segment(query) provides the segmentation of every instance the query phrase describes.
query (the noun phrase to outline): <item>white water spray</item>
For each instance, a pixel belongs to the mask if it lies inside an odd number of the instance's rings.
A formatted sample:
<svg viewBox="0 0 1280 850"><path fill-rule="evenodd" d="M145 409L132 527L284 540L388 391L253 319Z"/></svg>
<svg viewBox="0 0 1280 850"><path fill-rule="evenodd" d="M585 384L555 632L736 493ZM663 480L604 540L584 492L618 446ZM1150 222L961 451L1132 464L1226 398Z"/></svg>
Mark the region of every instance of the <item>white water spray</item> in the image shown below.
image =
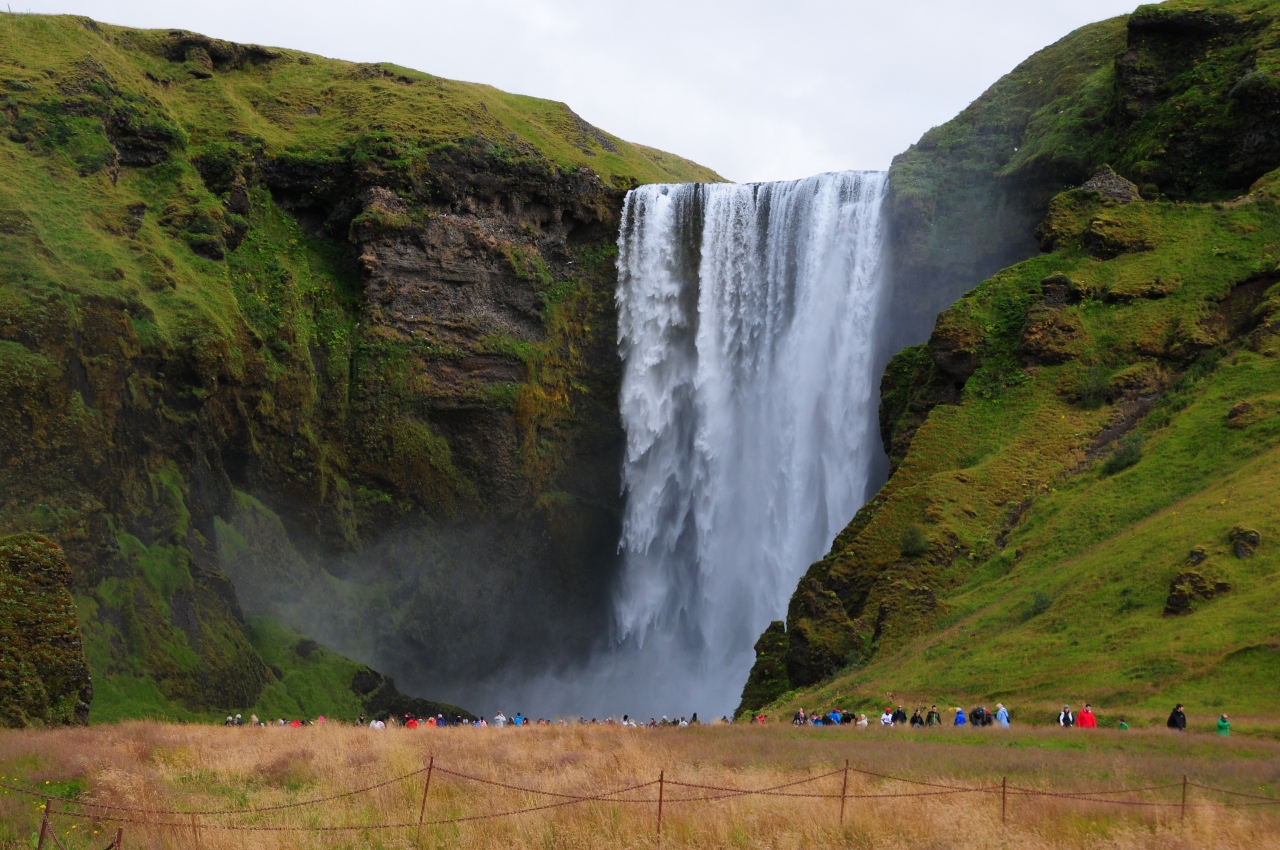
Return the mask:
<svg viewBox="0 0 1280 850"><path fill-rule="evenodd" d="M623 565L615 600L615 652L596 662L617 665L592 686L596 699L649 712L690 708L718 715L733 710L753 659L753 642L770 620L781 618L801 573L827 551L833 538L863 503L878 445L872 335L879 293L880 211L886 179L882 173L845 172L781 183L654 185L634 189L627 197L619 243L619 342L624 368L620 407L628 441L623 476L627 504L622 541Z"/></svg>

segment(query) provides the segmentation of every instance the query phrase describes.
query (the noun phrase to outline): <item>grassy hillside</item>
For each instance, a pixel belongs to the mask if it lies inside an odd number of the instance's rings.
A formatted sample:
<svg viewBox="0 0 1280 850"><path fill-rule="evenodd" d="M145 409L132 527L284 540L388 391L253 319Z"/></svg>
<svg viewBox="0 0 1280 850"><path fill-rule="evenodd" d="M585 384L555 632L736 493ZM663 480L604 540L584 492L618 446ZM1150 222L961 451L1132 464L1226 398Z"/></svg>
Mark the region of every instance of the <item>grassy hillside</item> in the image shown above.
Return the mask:
<svg viewBox="0 0 1280 850"><path fill-rule="evenodd" d="M742 708L843 703L873 705L892 692L900 700L961 704L1002 701L1026 707L1081 703L1155 711L1176 700L1233 712L1270 712L1278 697L1280 584L1275 544L1280 452L1278 338L1280 223L1274 187L1280 162L1280 98L1273 52L1280 4L1172 2L1082 30L1033 58L952 123L935 130L896 164L900 204L909 183L922 203L968 179L971 193L918 233L963 242L968 231L947 223L967 210L982 228L981 205L1013 203L1012 179L1073 174L1078 186L1037 204L1022 196L1019 217L1037 210L1038 227L1005 221L1003 239L1034 238L1039 253L988 278L939 316L927 344L906 348L889 362L882 385L881 428L893 471L888 482L801 580L786 617L762 637ZM976 165L998 146L979 121L1019 112L1002 165L982 179ZM1037 106L1011 89L1014 83L1059 92ZM994 232L973 237L977 246L999 244ZM949 252L939 243L921 250L935 259ZM1104 156L1114 164L1085 179Z"/></svg>
<svg viewBox="0 0 1280 850"><path fill-rule="evenodd" d="M1081 191L1058 199L1072 209L1077 235L1062 249L1011 268L981 286L941 317L930 346L907 350L891 364L891 375L906 376L900 409L886 409L900 461L888 484L805 577L789 611L788 665L802 675L836 677L817 692L795 695L798 702L890 692L931 702L1082 703L1156 709L1175 699L1232 712L1267 713L1280 697L1279 558L1275 545L1280 473L1280 339L1274 319L1280 300L1280 208L1268 198L1207 207L1144 201L1117 207ZM1089 236L1101 229L1148 247L1101 260Z"/></svg>
<svg viewBox="0 0 1280 850"><path fill-rule="evenodd" d="M1031 56L950 121L931 130L892 162L886 208L893 251L895 295L888 306L889 354L926 338L936 315L984 278L1039 251L1034 232L1055 194L1084 182L1105 162L1138 184L1145 197L1198 202L1236 197L1280 162L1280 138L1275 129L1275 111L1280 99L1275 73L1280 64L1277 11L1272 0L1172 0L1139 7L1134 14L1087 25Z"/></svg>
<svg viewBox="0 0 1280 850"><path fill-rule="evenodd" d="M574 571L597 568L595 536L611 527L617 488L605 475L617 425L607 409L614 365L598 355L611 344L612 243L623 190L637 182L717 178L687 161L614 138L588 125L565 106L386 65L363 65L173 32L112 28L81 18L0 14L0 522L6 532L39 531L64 548L103 717L190 716L253 706L285 685L247 624L221 547L242 493L259 500L307 557L315 581L328 581L321 568L409 524L443 540L459 522L477 526L506 553L492 558L495 578L549 587L547 603L577 611L596 589ZM346 564L344 579L405 602L404 576L360 573L365 557ZM554 551L566 587L537 579ZM258 594L248 597L250 613L276 614ZM387 271L393 261L413 255L417 266Z"/></svg>

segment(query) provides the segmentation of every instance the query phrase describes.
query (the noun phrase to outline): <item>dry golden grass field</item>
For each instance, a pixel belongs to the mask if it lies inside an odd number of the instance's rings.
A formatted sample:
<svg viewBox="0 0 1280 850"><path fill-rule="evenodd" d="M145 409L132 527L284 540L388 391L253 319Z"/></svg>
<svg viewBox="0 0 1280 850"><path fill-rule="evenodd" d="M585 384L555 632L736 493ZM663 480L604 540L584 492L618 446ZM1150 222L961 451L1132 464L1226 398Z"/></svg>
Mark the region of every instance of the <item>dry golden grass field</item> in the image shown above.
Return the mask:
<svg viewBox="0 0 1280 850"><path fill-rule="evenodd" d="M334 724L300 728L229 728L139 722L84 728L0 732L0 774L9 790L0 793L0 849L36 847L44 800L13 788L49 796L54 837L69 850L108 847L122 825L124 848L458 848L747 847L780 848L1280 848L1280 807L1197 788L1201 785L1272 798L1280 781L1280 743L1271 740L1155 730L902 730L798 729L782 725L627 730L611 726L376 731ZM778 790L819 796L740 795L690 785L745 789L771 788L830 773L824 778ZM255 812L241 810L293 804L353 791L417 771L406 779L323 803ZM860 770L945 786L984 789L964 792L872 776ZM458 820L558 803L557 807L490 819ZM1021 789L1086 795L1089 799L1027 795ZM661 838L656 804L660 772L664 778ZM581 800L643 783L655 783L605 799ZM1183 775L1191 777L1185 814L1180 808ZM424 808L424 769L434 756L434 766ZM1161 790L1114 794L1119 789L1168 784ZM514 790L463 778L460 774L532 790ZM1001 780L1008 782L1006 821L1002 823Z"/></svg>

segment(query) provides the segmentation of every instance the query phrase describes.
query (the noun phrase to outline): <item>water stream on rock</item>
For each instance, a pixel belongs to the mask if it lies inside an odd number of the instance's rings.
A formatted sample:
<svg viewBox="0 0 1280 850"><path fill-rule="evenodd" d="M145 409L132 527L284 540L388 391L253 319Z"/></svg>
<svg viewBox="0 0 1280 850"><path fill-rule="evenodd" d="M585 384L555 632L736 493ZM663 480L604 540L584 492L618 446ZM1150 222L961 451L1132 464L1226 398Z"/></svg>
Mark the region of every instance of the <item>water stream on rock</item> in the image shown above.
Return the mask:
<svg viewBox="0 0 1280 850"><path fill-rule="evenodd" d="M752 644L770 620L781 618L801 573L828 550L833 538L865 501L872 467L880 453L876 423L877 375L873 374L873 331L879 294L880 212L886 176L876 172L844 172L781 183L654 185L636 188L627 197L619 243L619 343L624 369L620 408L628 440L623 476L627 504L622 541L623 564L615 599L615 635L622 668L636 703L697 707L718 714L733 710L754 657Z"/></svg>

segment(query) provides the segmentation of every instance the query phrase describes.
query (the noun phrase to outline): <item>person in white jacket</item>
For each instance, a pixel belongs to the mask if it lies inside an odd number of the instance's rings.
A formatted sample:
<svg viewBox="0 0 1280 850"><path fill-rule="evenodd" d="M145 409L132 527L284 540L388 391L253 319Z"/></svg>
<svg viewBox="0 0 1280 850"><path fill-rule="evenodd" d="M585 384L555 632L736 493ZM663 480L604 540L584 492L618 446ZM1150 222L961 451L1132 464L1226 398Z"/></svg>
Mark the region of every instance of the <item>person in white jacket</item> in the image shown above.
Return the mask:
<svg viewBox="0 0 1280 850"><path fill-rule="evenodd" d="M886 708L880 719L881 725L891 727L894 725L893 717L891 709Z"/></svg>
<svg viewBox="0 0 1280 850"><path fill-rule="evenodd" d="M499 711L494 716L493 726L500 729L505 727L507 720L503 712Z"/></svg>

